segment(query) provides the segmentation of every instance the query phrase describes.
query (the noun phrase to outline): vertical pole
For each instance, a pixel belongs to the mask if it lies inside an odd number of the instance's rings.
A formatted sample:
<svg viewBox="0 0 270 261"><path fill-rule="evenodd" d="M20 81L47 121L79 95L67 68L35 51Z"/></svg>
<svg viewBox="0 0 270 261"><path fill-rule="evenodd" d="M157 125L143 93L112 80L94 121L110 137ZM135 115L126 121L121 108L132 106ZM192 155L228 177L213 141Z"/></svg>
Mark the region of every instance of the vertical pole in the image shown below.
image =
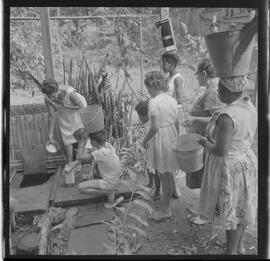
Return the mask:
<svg viewBox="0 0 270 261"><path fill-rule="evenodd" d="M161 8L160 13L160 18L161 20L167 18L169 18L169 8L165 7L167 8ZM160 60L160 71L162 71L162 63ZM161 54L160 52L160 56L161 58Z"/></svg>
<svg viewBox="0 0 270 261"><path fill-rule="evenodd" d="M51 78L55 79L54 78L54 74L53 61L52 54L51 41L50 34L49 15L49 11L48 7L39 7L40 11L41 30L42 34L42 40L43 50L45 65L45 69L46 79Z"/></svg>
<svg viewBox="0 0 270 261"><path fill-rule="evenodd" d="M140 64L141 80L141 90L143 90L143 64L142 49L142 20L141 16L139 21L140 31Z"/></svg>

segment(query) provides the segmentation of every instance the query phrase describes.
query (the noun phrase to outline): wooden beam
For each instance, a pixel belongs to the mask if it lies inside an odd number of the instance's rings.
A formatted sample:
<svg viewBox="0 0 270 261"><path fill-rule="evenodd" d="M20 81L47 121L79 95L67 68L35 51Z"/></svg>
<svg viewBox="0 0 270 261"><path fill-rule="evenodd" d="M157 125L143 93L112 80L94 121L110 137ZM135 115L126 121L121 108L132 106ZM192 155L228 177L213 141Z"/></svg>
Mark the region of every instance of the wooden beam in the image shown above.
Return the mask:
<svg viewBox="0 0 270 261"><path fill-rule="evenodd" d="M43 50L45 65L45 69L46 79L48 79L50 78L54 79L54 70L52 54L51 39L50 34L49 15L49 11L48 7L39 7L40 11L41 30L42 34L42 40Z"/></svg>
<svg viewBox="0 0 270 261"><path fill-rule="evenodd" d="M142 21L141 16L139 20L140 36L140 64L141 80L141 90L143 90L143 64L142 49Z"/></svg>
<svg viewBox="0 0 270 261"><path fill-rule="evenodd" d="M110 18L131 18L148 17L159 17L159 15L101 15L99 16L72 16L74 17L68 16L52 16L48 18L51 20L65 20L82 19L92 19L103 18L101 19ZM10 20L40 20L40 18L38 17L10 17Z"/></svg>

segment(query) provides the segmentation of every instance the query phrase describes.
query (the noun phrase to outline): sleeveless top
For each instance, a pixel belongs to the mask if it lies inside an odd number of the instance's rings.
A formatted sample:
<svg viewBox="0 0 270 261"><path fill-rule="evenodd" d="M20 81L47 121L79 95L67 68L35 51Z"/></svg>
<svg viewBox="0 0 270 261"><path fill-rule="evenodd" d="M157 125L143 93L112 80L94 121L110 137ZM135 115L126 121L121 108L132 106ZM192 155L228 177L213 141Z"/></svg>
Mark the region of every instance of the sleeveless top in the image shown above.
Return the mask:
<svg viewBox="0 0 270 261"><path fill-rule="evenodd" d="M79 114L78 111L80 110L76 110L63 107L59 107L61 108L58 108L58 121L61 133L63 140L64 145L68 145L72 144L76 142L75 138L73 137L73 133L78 129L84 127ZM76 91L73 87L69 86L60 85L59 87L60 89L65 91L65 95L63 99L63 104L66 105L75 105L71 102L70 98L70 94L74 91ZM76 92L76 93L84 103L84 107L88 106L87 105L85 98L83 96Z"/></svg>
<svg viewBox="0 0 270 261"><path fill-rule="evenodd" d="M176 78L179 77L182 79L183 83L182 88L184 85L184 80L181 74L180 73L176 73L170 80L168 76L167 79L167 88L168 86L167 94L168 94L174 98L176 99L176 94L175 85L174 83Z"/></svg>

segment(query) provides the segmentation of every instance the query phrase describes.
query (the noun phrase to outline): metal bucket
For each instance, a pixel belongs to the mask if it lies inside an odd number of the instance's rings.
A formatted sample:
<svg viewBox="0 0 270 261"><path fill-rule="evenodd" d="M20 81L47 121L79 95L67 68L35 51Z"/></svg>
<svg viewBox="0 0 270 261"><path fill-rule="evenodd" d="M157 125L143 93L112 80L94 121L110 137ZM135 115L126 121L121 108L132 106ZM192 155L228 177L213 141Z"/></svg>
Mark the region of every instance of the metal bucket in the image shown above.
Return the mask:
<svg viewBox="0 0 270 261"><path fill-rule="evenodd" d="M51 142L50 140L46 143L46 147L45 145L47 151L51 153L56 153L59 149L59 144L56 142Z"/></svg>
<svg viewBox="0 0 270 261"><path fill-rule="evenodd" d="M103 113L102 106L98 104L92 104L94 105L89 105L86 107L80 110L79 113L85 129L86 129L88 133L94 133L104 129L104 117Z"/></svg>
<svg viewBox="0 0 270 261"><path fill-rule="evenodd" d="M177 137L177 145L172 149L175 151L179 166L180 169L185 172L194 172L199 170L202 169L203 165L203 154L204 148L197 142L201 136L201 135L189 133Z"/></svg>
<svg viewBox="0 0 270 261"><path fill-rule="evenodd" d="M250 64L253 51L254 47L255 37L253 37L249 44L247 39L241 35L241 31L228 31L220 32L209 34L205 36L205 41L214 69L215 76L220 77L226 77L246 75L250 72Z"/></svg>

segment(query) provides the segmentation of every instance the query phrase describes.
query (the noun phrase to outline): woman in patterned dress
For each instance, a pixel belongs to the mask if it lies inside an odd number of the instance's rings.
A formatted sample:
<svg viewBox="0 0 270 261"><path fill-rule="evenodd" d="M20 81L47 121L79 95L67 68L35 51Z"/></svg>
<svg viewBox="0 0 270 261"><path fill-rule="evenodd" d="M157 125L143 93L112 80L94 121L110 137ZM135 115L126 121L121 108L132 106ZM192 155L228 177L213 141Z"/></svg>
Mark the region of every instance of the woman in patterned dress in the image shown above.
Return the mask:
<svg viewBox="0 0 270 261"><path fill-rule="evenodd" d="M149 152L148 167L152 168L158 171L161 177L162 185L162 197L160 209L152 214L152 219L159 221L172 217L172 213L170 208L170 204L173 188L172 173L178 169L178 164L175 153L172 149L172 145L177 137L178 113L177 104L176 100L166 93L166 86L164 76L158 71L151 72L146 73L144 82L151 97L148 109L148 115L150 123L150 127L143 140L143 146L147 149L147 144L151 139L151 147L148 149L153 151Z"/></svg>
<svg viewBox="0 0 270 261"><path fill-rule="evenodd" d="M255 108L248 97L243 95L243 91L247 84L247 79L243 76L236 77L220 78L218 92L220 100L229 106L214 113L213 117L207 126L206 133L206 137L200 138L199 143L206 148L206 154L204 160L204 171L199 203L200 213L209 220L222 226L226 231L226 249L225 254L243 254L245 251L243 243L244 234L247 226L255 223L257 216L257 159L251 148L256 130L257 126L257 113Z"/></svg>

